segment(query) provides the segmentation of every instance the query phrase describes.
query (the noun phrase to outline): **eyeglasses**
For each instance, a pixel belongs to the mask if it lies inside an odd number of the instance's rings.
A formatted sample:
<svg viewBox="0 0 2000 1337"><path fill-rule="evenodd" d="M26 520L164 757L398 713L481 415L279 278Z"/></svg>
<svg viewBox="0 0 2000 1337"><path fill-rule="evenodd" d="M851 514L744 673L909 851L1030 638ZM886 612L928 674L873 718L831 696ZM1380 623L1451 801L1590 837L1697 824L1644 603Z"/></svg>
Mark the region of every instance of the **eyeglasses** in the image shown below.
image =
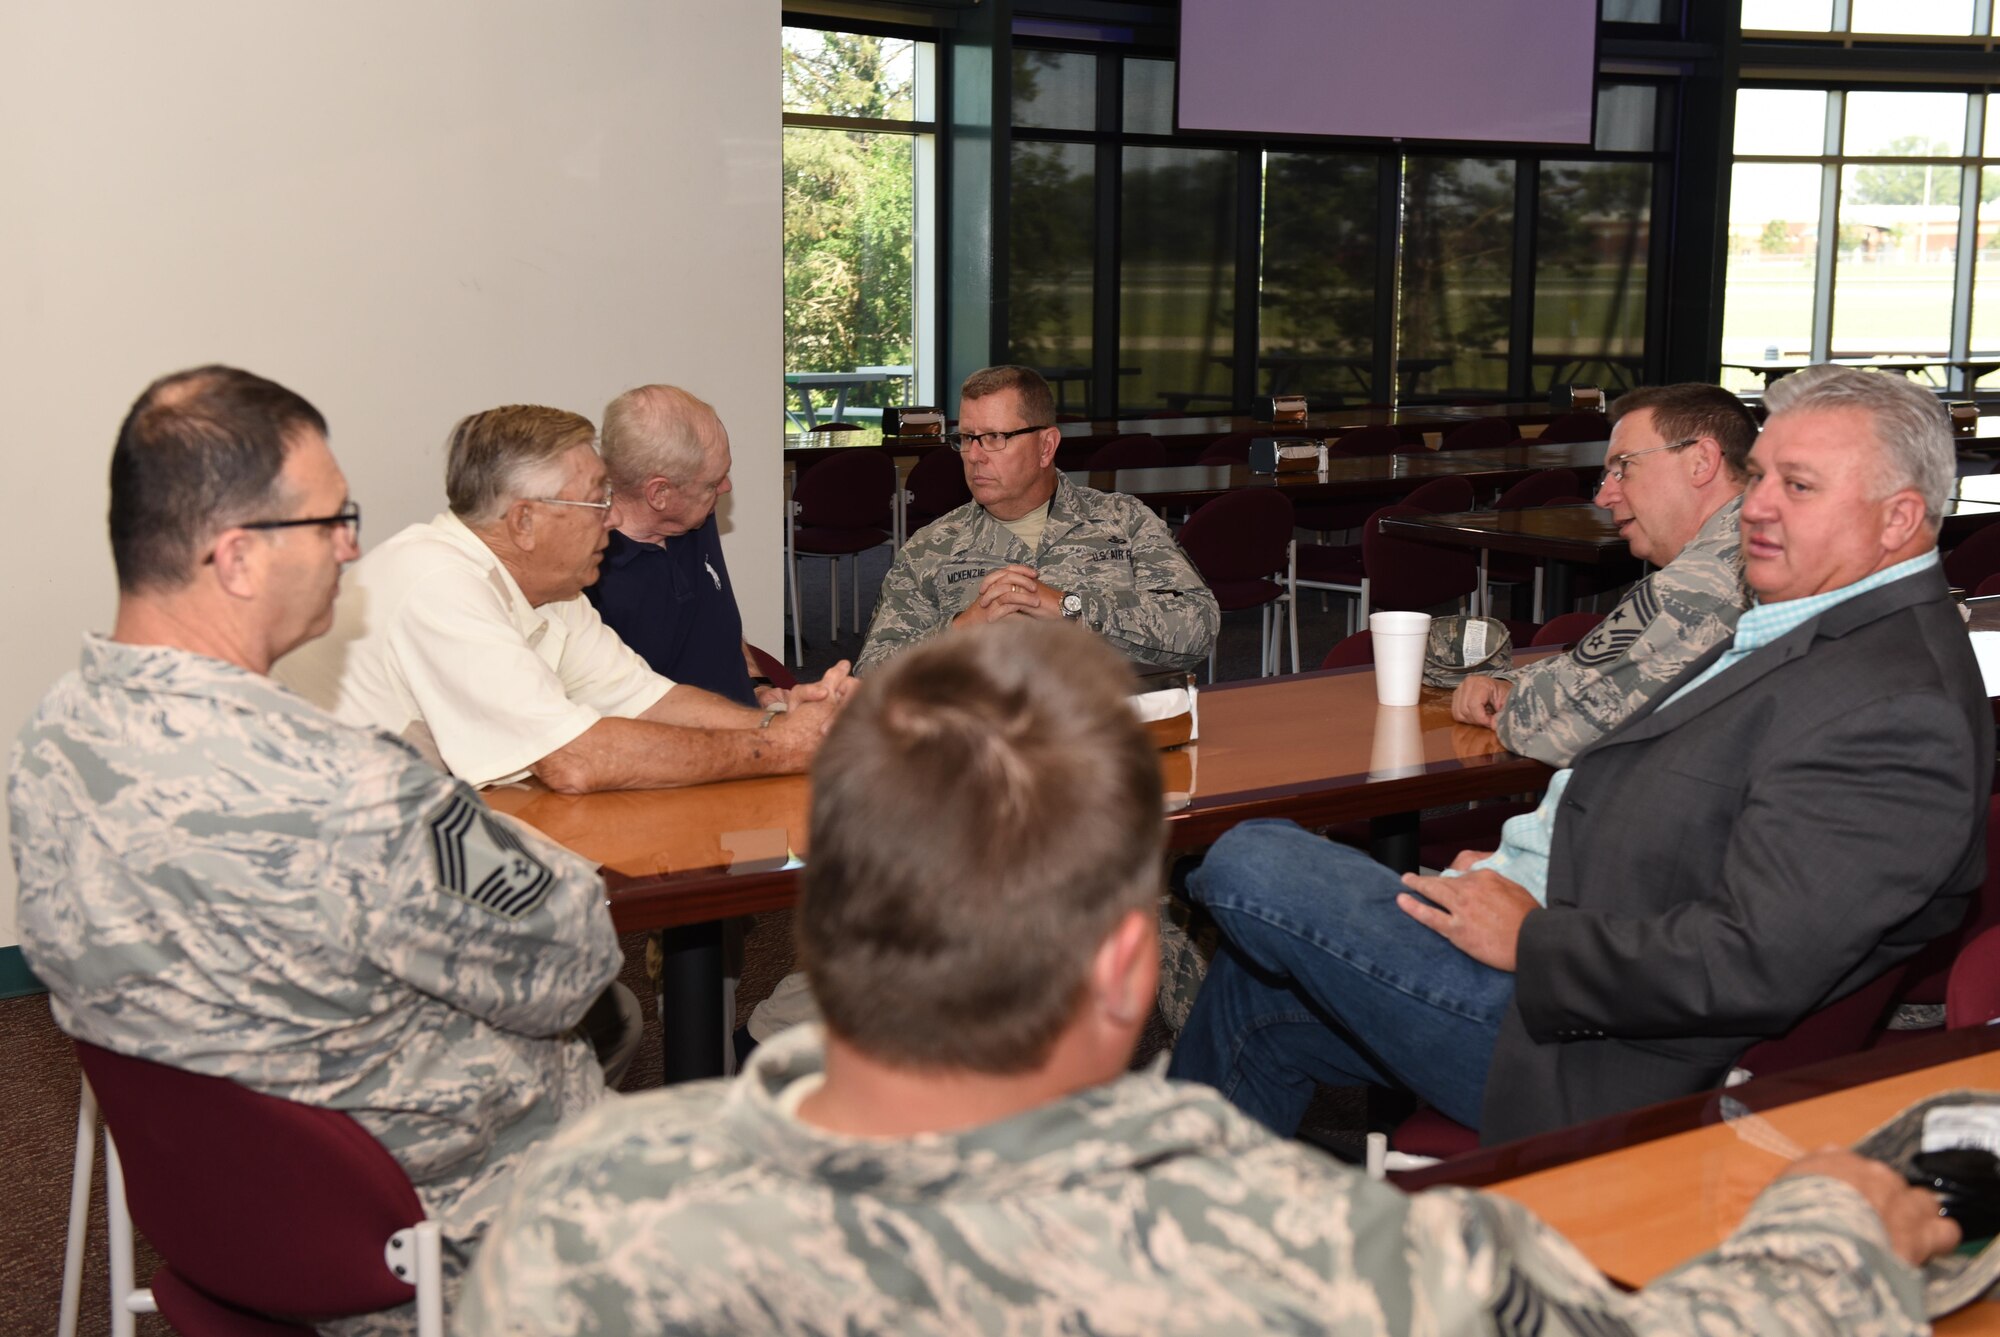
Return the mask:
<svg viewBox="0 0 2000 1337"><path fill-rule="evenodd" d="M983 452L994 453L1003 449L1015 437L1047 429L1048 425L1024 427L1007 431L995 431L980 433L951 432L946 435L946 441L954 451L963 452L968 445L977 445Z"/></svg>
<svg viewBox="0 0 2000 1337"><path fill-rule="evenodd" d="M319 526L338 526L346 528L350 539L357 541L361 515L358 502L350 500L336 513L325 516L292 519L245 522L232 527L248 530L276 530L296 527Z"/></svg>
<svg viewBox="0 0 2000 1337"><path fill-rule="evenodd" d="M1622 482L1626 476L1631 461L1641 456L1666 450L1679 450L1697 442L1703 438L1695 437L1660 446L1618 455L1604 468L1604 480Z"/></svg>
<svg viewBox="0 0 2000 1337"><path fill-rule="evenodd" d="M607 482L601 500L574 500L559 498L529 498L528 500L545 504L580 507L601 511L608 511L613 505L613 487Z"/></svg>

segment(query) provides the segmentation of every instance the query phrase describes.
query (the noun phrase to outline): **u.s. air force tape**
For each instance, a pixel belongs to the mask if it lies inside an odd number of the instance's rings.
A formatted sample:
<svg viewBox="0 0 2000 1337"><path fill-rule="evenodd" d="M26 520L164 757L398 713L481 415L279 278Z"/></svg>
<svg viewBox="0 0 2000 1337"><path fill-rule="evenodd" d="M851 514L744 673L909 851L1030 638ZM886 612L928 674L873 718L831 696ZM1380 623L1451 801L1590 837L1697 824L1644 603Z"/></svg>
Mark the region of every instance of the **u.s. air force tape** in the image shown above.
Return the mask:
<svg viewBox="0 0 2000 1337"><path fill-rule="evenodd" d="M475 800L456 793L430 821L430 842L440 888L489 912L512 920L536 910L554 883L553 872Z"/></svg>

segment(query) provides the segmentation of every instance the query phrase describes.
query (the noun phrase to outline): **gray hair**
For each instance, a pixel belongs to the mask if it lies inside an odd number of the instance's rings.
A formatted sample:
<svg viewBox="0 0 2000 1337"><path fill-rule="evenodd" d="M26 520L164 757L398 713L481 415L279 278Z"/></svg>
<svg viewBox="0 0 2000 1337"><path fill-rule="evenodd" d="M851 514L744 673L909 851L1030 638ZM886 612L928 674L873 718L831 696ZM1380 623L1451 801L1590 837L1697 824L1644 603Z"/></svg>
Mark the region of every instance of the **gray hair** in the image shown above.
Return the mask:
<svg viewBox="0 0 2000 1337"><path fill-rule="evenodd" d="M1956 456L1948 415L1938 397L1900 375L1820 363L1783 377L1771 385L1763 397L1768 417L1791 412L1856 410L1869 415L1877 445L1881 496L1909 487L1920 493L1929 523L1934 530L1941 524L1943 509L1956 479Z"/></svg>
<svg viewBox="0 0 2000 1337"><path fill-rule="evenodd" d="M629 488L656 474L678 484L699 476L706 462L702 427L720 420L711 405L679 387L659 384L629 390L611 401L605 408L601 438L602 455L614 487Z"/></svg>
<svg viewBox="0 0 2000 1337"><path fill-rule="evenodd" d="M469 525L487 524L499 518L517 499L547 495L560 481L560 459L578 444L591 445L596 434L589 420L577 414L549 407L516 405L497 408L470 415L456 425L447 440L447 500L452 513Z"/></svg>

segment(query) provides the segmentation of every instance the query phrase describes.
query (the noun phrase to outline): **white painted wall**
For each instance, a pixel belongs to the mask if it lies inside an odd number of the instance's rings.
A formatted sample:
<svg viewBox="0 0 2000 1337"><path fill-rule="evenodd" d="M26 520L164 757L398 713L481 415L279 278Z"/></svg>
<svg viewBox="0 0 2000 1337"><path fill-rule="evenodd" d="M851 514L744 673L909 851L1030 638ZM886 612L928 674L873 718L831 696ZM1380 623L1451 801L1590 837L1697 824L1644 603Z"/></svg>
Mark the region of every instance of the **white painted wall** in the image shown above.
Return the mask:
<svg viewBox="0 0 2000 1337"><path fill-rule="evenodd" d="M294 0L0 0L0 440L4 440L4 655L0 655L0 728L9 740L51 681L74 665L81 634L109 628L115 593L104 529L107 457L123 410L154 375L211 360L239 364L298 389L329 417L334 448L365 511L364 547L442 507L442 438L458 416L505 402L544 402L598 417L606 400L634 383L671 379L710 399L736 429L735 496L724 517L731 568L751 639L776 648L781 636L781 454L763 438L782 369L778 0L357 0L310 5ZM16 942L12 860L0 874L0 947Z"/></svg>

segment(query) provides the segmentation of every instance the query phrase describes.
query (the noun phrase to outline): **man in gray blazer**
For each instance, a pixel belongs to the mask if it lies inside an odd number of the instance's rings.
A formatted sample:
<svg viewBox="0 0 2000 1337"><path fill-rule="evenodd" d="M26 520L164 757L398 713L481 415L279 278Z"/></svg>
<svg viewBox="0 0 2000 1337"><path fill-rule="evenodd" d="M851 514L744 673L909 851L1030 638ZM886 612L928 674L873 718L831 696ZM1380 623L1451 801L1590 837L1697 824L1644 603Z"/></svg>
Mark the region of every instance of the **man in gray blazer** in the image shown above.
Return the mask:
<svg viewBox="0 0 2000 1337"><path fill-rule="evenodd" d="M1758 598L1731 639L1694 662L1660 697L1558 772L1540 809L1509 824L1500 852L1463 854L1445 877L1396 876L1361 856L1283 823L1248 823L1228 833L1189 882L1191 895L1214 913L1230 943L1202 990L1175 1054L1173 1075L1206 1081L1275 1129L1294 1129L1316 1081L1401 1084L1494 1143L1718 1085L1744 1049L1871 980L1959 922L1983 873L1983 824L1995 746L1990 705L1936 557L1936 532L1955 469L1949 427L1935 398L1899 378L1822 365L1777 382L1765 400L1771 414L1752 454L1741 520L1746 580Z"/></svg>

